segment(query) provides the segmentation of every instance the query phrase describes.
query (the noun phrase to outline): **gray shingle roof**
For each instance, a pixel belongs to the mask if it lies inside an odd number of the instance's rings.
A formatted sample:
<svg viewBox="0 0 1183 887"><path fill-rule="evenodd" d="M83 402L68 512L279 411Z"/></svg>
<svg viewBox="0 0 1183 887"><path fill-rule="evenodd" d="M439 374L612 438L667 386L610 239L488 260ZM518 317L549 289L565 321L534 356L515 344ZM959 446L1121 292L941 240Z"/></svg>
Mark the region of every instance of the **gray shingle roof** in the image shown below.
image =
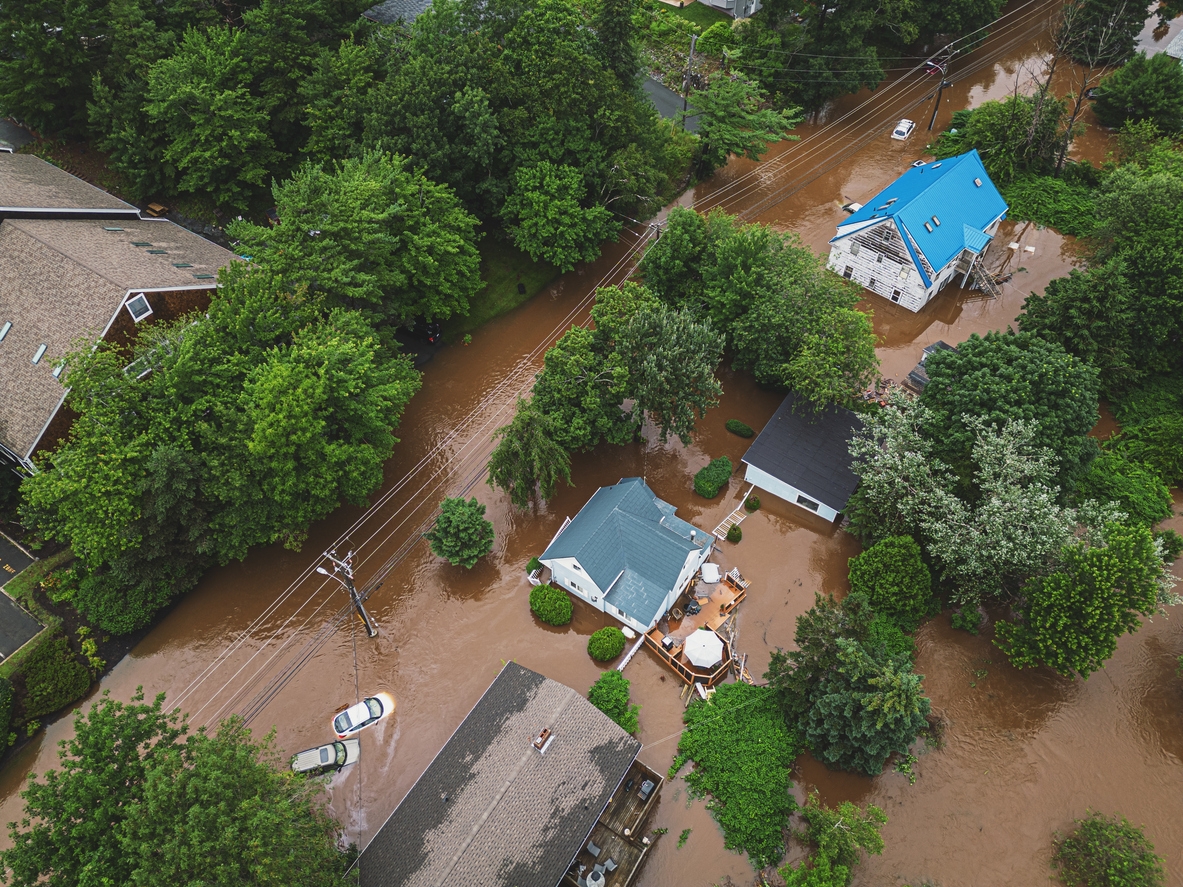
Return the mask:
<svg viewBox="0 0 1183 887"><path fill-rule="evenodd" d="M574 557L601 590L611 588L605 601L644 624L650 624L676 582L689 554L710 544L711 536L677 517L673 506L659 499L641 478L625 478L615 485L600 488L545 551L540 560ZM693 542L690 538L691 531L697 535Z"/></svg>
<svg viewBox="0 0 1183 887"><path fill-rule="evenodd" d="M135 211L135 207L33 155L0 153L0 210L7 208L50 208L67 210L90 209L103 209Z"/></svg>
<svg viewBox="0 0 1183 887"><path fill-rule="evenodd" d="M641 745L574 690L512 662L506 666L360 856L358 863L361 887L426 887L432 885L475 887L556 887L639 751ZM543 755L531 743L543 728L551 728L554 738Z"/></svg>
<svg viewBox="0 0 1183 887"><path fill-rule="evenodd" d="M381 24L392 24L400 19L408 23L412 22L431 5L431 0L385 0L367 10L363 16Z"/></svg>
<svg viewBox="0 0 1183 887"><path fill-rule="evenodd" d="M799 412L794 412L795 396L790 392L744 456L742 461L764 471L801 491L812 498L839 511L844 507L858 485L858 478L851 469L853 458L849 452L849 445L856 431L863 426L861 419L851 411L833 405L817 415L804 405Z"/></svg>

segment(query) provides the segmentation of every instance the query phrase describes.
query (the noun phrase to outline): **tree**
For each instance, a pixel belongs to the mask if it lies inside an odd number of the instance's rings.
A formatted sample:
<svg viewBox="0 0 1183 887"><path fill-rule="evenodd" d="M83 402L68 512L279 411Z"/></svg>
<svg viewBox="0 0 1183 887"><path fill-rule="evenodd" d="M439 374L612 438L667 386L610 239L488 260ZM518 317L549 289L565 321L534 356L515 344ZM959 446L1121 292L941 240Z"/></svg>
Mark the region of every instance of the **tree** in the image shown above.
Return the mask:
<svg viewBox="0 0 1183 887"><path fill-rule="evenodd" d="M1173 514L1170 490L1156 473L1142 463L1129 459L1119 451L1107 451L1092 462L1077 494L1081 500L1090 499L1102 502L1113 502L1134 521L1150 526L1168 518Z"/></svg>
<svg viewBox="0 0 1183 887"><path fill-rule="evenodd" d="M786 887L846 887L850 880L850 870L846 867L833 863L830 858L822 854L817 854L795 867L785 866L778 872L785 881Z"/></svg>
<svg viewBox="0 0 1183 887"><path fill-rule="evenodd" d="M930 571L921 558L921 547L909 536L893 536L885 539L849 560L849 577L851 592L865 594L876 612L886 614L907 630L914 630L924 616L932 596L932 581Z"/></svg>
<svg viewBox="0 0 1183 887"><path fill-rule="evenodd" d="M699 175L705 177L725 164L730 156L741 156L755 161L768 150L769 144L780 141L801 119L800 109L792 108L782 111L761 107L765 102L765 93L758 84L741 75L717 73L710 78L704 91L691 91L689 99L698 115L700 140L697 163Z"/></svg>
<svg viewBox="0 0 1183 887"><path fill-rule="evenodd" d="M49 770L40 783L30 776L21 823L10 826L11 849L0 851L0 860L15 885L115 883L150 887L198 882L219 885L247 883L329 885L341 883L346 859L337 849L337 827L324 810L316 784L280 771L269 737L257 744L239 722L229 720L211 735L202 730L192 735L179 713L163 711L163 693L149 706L139 691L127 705L110 699L106 694L85 713L76 713L74 737L63 742L59 752L60 770Z"/></svg>
<svg viewBox="0 0 1183 887"><path fill-rule="evenodd" d="M1082 470L1096 452L1096 444L1086 436L1098 420L1098 371L1065 351L1063 347L1028 333L994 332L981 337L974 334L954 350L933 354L925 365L930 379L920 400L932 412L925 432L935 444L937 454L967 481L970 470L970 455L978 435L969 417L1002 427L1009 420L1033 421L1034 445L1050 449L1059 458L1058 483L1070 495Z"/></svg>
<svg viewBox="0 0 1183 887"><path fill-rule="evenodd" d="M854 308L838 308L828 317L829 323L806 334L800 350L783 370L783 379L819 412L830 404L853 405L860 394L868 389L878 378L879 360L875 351L876 338L870 315Z"/></svg>
<svg viewBox="0 0 1183 887"><path fill-rule="evenodd" d="M1074 48L1073 57L1084 62L1094 61L1103 66L1116 66L1125 63L1134 55L1138 35L1144 26L1147 10L1136 0L1080 0L1079 5L1080 30L1086 37Z"/></svg>
<svg viewBox="0 0 1183 887"><path fill-rule="evenodd" d="M588 205L588 192L581 171L575 167L543 161L536 164L520 167L515 176L513 189L505 201L501 216L516 245L536 260L546 260L564 272L572 270L578 261L593 261L599 254L600 243L616 235L620 227L606 207L596 204Z"/></svg>
<svg viewBox="0 0 1183 887"><path fill-rule="evenodd" d="M1136 631L1140 624L1139 616L1151 616L1172 584L1149 527L1110 525L1104 532L1103 544L1093 545L1086 540L1064 547L1060 568L1047 576L1034 578L1024 586L1021 622L998 621L997 641L1015 667L1047 665L1064 675L1085 677L1103 666L1116 650L1118 636Z"/></svg>
<svg viewBox="0 0 1183 887"><path fill-rule="evenodd" d="M722 356L724 337L713 330L709 321L695 322L688 313L667 308L645 309L639 311L618 334L617 350L627 367L629 392L638 410L643 411L658 428L661 441L665 442L670 434L676 435L685 445L689 445L696 415L700 420L709 409L717 405L722 389L714 374Z"/></svg>
<svg viewBox="0 0 1183 887"><path fill-rule="evenodd" d="M1155 854L1153 846L1142 831L1117 814L1108 817L1091 810L1086 817L1075 822L1077 828L1068 837L1056 836L1053 864L1068 887L1162 887L1165 881L1161 858Z"/></svg>
<svg viewBox="0 0 1183 887"><path fill-rule="evenodd" d="M450 189L409 170L408 160L377 151L336 163L331 169L307 162L288 180L272 187L280 224L267 229L241 220L228 225L228 234L241 241L240 249L292 286L304 285L329 295L333 303L354 307L364 306L377 320L395 324L409 324L419 315L433 321L468 312L469 302L482 288L475 232L477 220L463 209Z"/></svg>
<svg viewBox="0 0 1183 887"><path fill-rule="evenodd" d="M689 208L676 206L668 214L664 231L646 250L639 265L647 289L671 306L696 308L702 302L703 284L703 266L708 260L708 243L712 239L711 222L730 218L720 210L714 210L708 218Z"/></svg>
<svg viewBox="0 0 1183 887"><path fill-rule="evenodd" d="M1166 133L1176 133L1183 129L1183 69L1177 60L1163 53L1148 57L1141 51L1125 65L1102 80L1094 107L1098 120L1106 126L1119 127L1129 121L1151 121Z"/></svg>
<svg viewBox="0 0 1183 887"><path fill-rule="evenodd" d="M431 544L432 552L452 564L471 569L481 557L485 556L493 549L494 529L492 523L484 518L486 507L474 497L466 501L462 498L445 498L440 505L440 512L431 531L424 535Z"/></svg>
<svg viewBox="0 0 1183 887"><path fill-rule="evenodd" d="M593 26L599 42L600 53L605 66L614 73L619 82L626 89L634 87L641 69L641 64L636 47L636 29L633 19L638 6L635 0L601 0L593 16Z"/></svg>
<svg viewBox="0 0 1183 887"><path fill-rule="evenodd" d="M1023 172L1049 173L1053 170L1061 143L1065 110L1063 103L1052 97L1047 90L1042 90L1036 96L1014 95L1004 100L986 101L967 115L968 119L955 133L948 131L940 136L934 152L939 157L949 157L976 147L991 178L999 185L1007 185Z"/></svg>
<svg viewBox="0 0 1183 887"><path fill-rule="evenodd" d="M639 706L630 704L630 681L624 678L620 671L612 668L602 674L591 687L588 694L588 700L628 733L635 734L638 729L638 718Z"/></svg>
<svg viewBox="0 0 1183 887"><path fill-rule="evenodd" d="M509 493L511 501L517 507L524 508L538 495L545 501L552 496L560 478L570 484L570 456L556 441L553 422L530 402L519 399L513 422L496 430L494 438L499 439L488 464L488 483Z"/></svg>
<svg viewBox="0 0 1183 887"><path fill-rule="evenodd" d="M870 855L880 855L885 845L879 831L887 821L885 813L875 805L868 805L865 811L850 801L845 801L835 808L829 808L822 804L816 789L809 794L801 811L807 827L801 837L815 848L816 856L824 858L851 871L860 860L860 851Z"/></svg>

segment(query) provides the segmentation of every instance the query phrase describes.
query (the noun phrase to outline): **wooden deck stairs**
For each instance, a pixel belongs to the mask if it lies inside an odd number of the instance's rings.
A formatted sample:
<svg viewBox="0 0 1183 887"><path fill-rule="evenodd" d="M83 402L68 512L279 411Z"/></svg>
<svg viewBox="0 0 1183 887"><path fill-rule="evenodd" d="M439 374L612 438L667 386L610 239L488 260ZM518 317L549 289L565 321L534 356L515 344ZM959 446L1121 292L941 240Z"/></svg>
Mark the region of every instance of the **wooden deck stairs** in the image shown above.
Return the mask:
<svg viewBox="0 0 1183 887"><path fill-rule="evenodd" d="M745 509L744 504L755 489L754 483L745 494L741 497L739 505L714 529L713 534L717 539L721 541L725 540L728 530L733 526L739 525L750 513Z"/></svg>
<svg viewBox="0 0 1183 887"><path fill-rule="evenodd" d="M996 282L991 274L980 268L973 268L971 275L975 288L979 288L991 298L996 299L1002 295L1002 290Z"/></svg>

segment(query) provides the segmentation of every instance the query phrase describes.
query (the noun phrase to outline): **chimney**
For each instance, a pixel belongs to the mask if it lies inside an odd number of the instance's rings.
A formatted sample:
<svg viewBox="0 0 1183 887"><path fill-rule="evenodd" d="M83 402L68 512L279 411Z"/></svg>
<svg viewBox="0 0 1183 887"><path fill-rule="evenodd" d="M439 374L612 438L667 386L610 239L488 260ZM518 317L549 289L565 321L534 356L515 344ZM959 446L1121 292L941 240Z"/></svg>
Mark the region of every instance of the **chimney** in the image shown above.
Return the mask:
<svg viewBox="0 0 1183 887"><path fill-rule="evenodd" d="M547 749L554 738L554 736L550 728L544 728L532 742L533 747L541 754L545 754Z"/></svg>

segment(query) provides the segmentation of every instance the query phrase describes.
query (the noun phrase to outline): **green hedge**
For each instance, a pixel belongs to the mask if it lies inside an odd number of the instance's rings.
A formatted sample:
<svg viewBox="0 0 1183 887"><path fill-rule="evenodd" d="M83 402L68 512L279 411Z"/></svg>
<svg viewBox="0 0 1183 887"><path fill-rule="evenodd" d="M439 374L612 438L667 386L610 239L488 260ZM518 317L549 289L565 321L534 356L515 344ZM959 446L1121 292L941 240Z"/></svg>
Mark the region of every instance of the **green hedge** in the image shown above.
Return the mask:
<svg viewBox="0 0 1183 887"><path fill-rule="evenodd" d="M569 624L573 616L573 604L570 597L564 590L549 584L543 584L533 588L530 593L530 606L535 615L544 622L557 626Z"/></svg>
<svg viewBox="0 0 1183 887"><path fill-rule="evenodd" d="M614 659L622 653L625 645L625 638L620 628L609 626L596 631L590 636L587 647L588 653L592 658L600 662L607 662Z"/></svg>
<svg viewBox="0 0 1183 887"><path fill-rule="evenodd" d="M26 721L55 712L79 699L87 693L91 685L91 673L71 649L66 638L61 635L55 635L43 642L25 659L22 670L25 682L25 693L23 701L23 717Z"/></svg>
<svg viewBox="0 0 1183 887"><path fill-rule="evenodd" d="M730 432L744 438L750 438L754 436L755 432L750 426L736 419L729 419L725 424L726 429Z"/></svg>
<svg viewBox="0 0 1183 887"><path fill-rule="evenodd" d="M639 706L630 703L630 683L617 669L610 669L602 674L589 690L588 698L590 702L604 713L628 733L633 734L637 732Z"/></svg>
<svg viewBox="0 0 1183 887"><path fill-rule="evenodd" d="M728 457L724 456L712 461L694 476L694 489L700 495L706 498L714 498L728 482L733 469L732 463Z"/></svg>
<svg viewBox="0 0 1183 887"><path fill-rule="evenodd" d="M6 678L0 678L0 751L7 746L9 734L12 728L15 702L13 685Z"/></svg>

